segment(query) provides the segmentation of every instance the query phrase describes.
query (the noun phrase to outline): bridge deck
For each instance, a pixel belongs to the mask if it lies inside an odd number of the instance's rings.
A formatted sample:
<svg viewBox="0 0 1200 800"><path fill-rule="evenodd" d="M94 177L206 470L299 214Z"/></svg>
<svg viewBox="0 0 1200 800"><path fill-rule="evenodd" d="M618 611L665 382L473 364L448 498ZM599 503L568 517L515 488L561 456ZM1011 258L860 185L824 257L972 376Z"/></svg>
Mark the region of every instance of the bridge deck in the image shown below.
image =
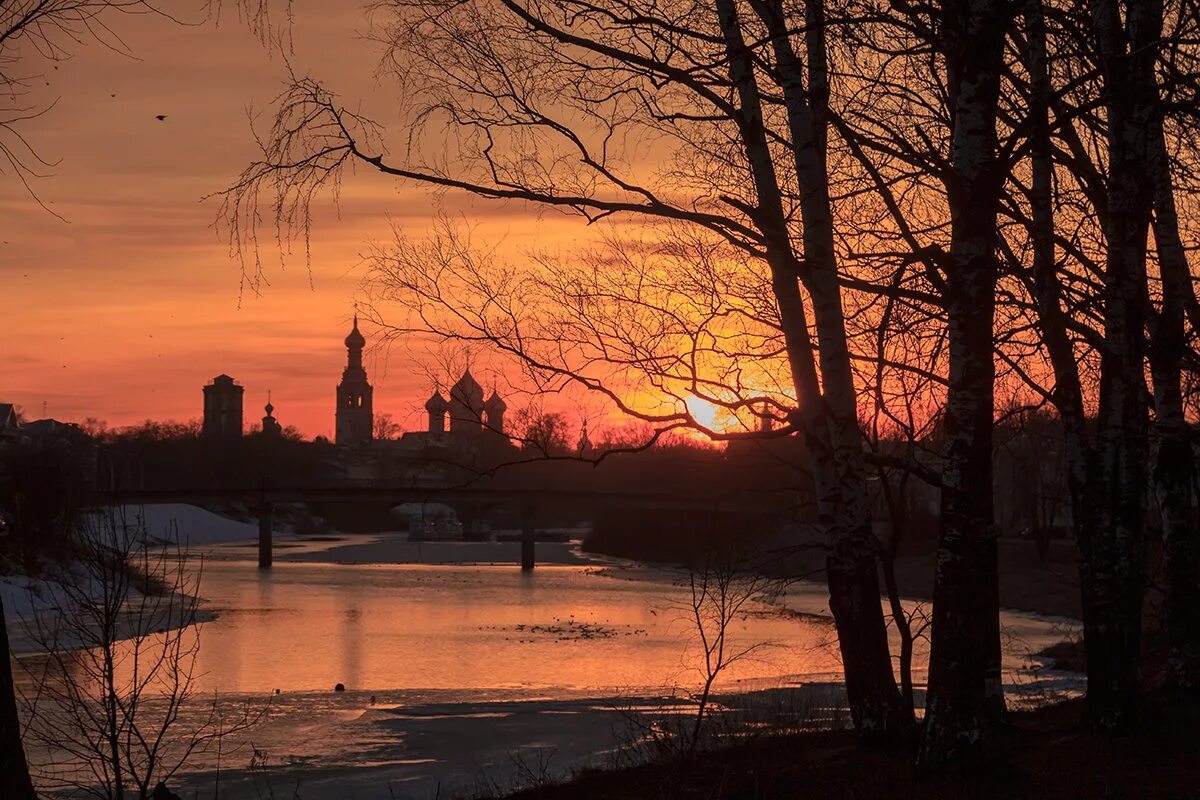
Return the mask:
<svg viewBox="0 0 1200 800"><path fill-rule="evenodd" d="M96 492L93 497L96 504L215 503L242 501L253 504L362 502L379 503L433 502L517 506L565 503L584 508L619 507L670 510L764 510L786 504L787 497L779 492L733 493L718 496L712 493L682 495L677 492L636 492L517 488L505 488L338 486L339 487L191 488L104 490Z"/></svg>

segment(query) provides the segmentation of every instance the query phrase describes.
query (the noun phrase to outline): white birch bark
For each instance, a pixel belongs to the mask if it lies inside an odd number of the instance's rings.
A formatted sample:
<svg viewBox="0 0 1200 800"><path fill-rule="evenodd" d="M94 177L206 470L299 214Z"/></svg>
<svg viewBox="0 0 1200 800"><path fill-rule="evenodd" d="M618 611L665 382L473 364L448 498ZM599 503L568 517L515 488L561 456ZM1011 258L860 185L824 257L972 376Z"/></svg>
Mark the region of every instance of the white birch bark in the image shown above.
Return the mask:
<svg viewBox="0 0 1200 800"><path fill-rule="evenodd" d="M1149 428L1144 376L1147 237L1153 201L1153 182L1148 170L1155 86L1153 42L1161 29L1161 4L1155 0L1130 4L1124 10L1118 0L1092 0L1091 8L1105 95L1108 124L1108 192L1105 212L1106 258L1104 282L1105 309L1097 432L1096 485L1090 500L1095 509L1095 524L1080 541L1085 643L1088 665L1088 715L1092 725L1108 731L1127 727L1136 717L1138 702L1137 668L1140 656L1141 620L1144 580L1145 515Z"/></svg>
<svg viewBox="0 0 1200 800"><path fill-rule="evenodd" d="M807 44L809 75L814 84L804 92L804 68L791 45L781 2L766 0L755 8L773 36L773 46L786 103L801 196L803 263L796 256L787 230L780 188L763 126L761 99L734 0L717 0L717 10L743 119L739 121L757 195L759 224L765 235L774 289L796 384L803 427L809 446L818 497L819 519L829 541L826 570L852 716L857 729L866 736L892 738L905 735L912 724L911 709L904 707L892 670L871 531L856 402L837 271L826 165L823 108L815 108L809 97L823 98L825 65L821 2L808 2ZM798 279L802 279L812 300L817 339L814 353ZM821 380L818 386L814 358L820 358Z"/></svg>
<svg viewBox="0 0 1200 800"><path fill-rule="evenodd" d="M1153 229L1162 283L1161 309L1151 317L1149 357L1154 397L1157 450L1154 457L1153 480L1162 519L1164 572L1166 580L1165 618L1168 642L1168 679L1174 688L1190 691L1200 689L1200 532L1197 528L1195 485L1196 473L1189 426L1184 415L1182 392L1182 369L1187 350L1185 330L1186 308L1196 303L1180 229L1162 119L1157 118L1153 137L1155 193Z"/></svg>
<svg viewBox="0 0 1200 800"><path fill-rule="evenodd" d="M949 330L949 378L945 416L943 483L935 581L929 681L920 761L928 767L970 755L987 743L1005 707L1001 688L997 559L992 499L992 430L994 422L994 329L998 200L1003 174L997 163L996 119L1004 39L1011 13L1010 4L988 0L957 0L942 4L942 20L953 131L951 174L947 184L951 219L951 244L945 297Z"/></svg>

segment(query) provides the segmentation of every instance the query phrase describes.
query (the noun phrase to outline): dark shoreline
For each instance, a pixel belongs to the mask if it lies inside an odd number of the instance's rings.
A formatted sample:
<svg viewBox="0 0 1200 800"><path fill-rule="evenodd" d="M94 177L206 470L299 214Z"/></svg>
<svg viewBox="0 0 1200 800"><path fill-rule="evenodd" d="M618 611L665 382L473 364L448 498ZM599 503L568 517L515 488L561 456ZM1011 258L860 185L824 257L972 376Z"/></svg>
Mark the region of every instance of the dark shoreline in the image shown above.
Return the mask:
<svg viewBox="0 0 1200 800"><path fill-rule="evenodd" d="M1079 620L1081 616L1077 554L1074 542L1066 539L1053 540L1042 558L1033 540L1006 537L998 540L1000 604L1005 609ZM658 541L636 537L606 537L584 540L582 552L640 561L648 564L676 568L686 560L684 554L695 543L686 537L676 540ZM898 585L903 598L928 601L932 596L934 571L934 537L920 535L904 545L896 557L895 568ZM797 546L777 538L771 543L758 546L764 561L780 574L825 582L823 556L819 547ZM776 548L780 555L772 558L772 548Z"/></svg>
<svg viewBox="0 0 1200 800"><path fill-rule="evenodd" d="M763 736L697 754L692 761L668 760L615 770L585 770L567 783L509 794L510 800L693 800L789 800L809 797L824 800L883 800L891 797L912 800L1122 800L1179 800L1200 797L1200 717L1194 707L1165 696L1153 696L1143 726L1128 735L1113 738L1091 734L1081 727L1082 700L1070 700L1031 711L1010 712L1008 725L992 749L989 761L961 765L939 776L919 775L913 767L914 749L873 747L860 744L852 731L842 730Z"/></svg>

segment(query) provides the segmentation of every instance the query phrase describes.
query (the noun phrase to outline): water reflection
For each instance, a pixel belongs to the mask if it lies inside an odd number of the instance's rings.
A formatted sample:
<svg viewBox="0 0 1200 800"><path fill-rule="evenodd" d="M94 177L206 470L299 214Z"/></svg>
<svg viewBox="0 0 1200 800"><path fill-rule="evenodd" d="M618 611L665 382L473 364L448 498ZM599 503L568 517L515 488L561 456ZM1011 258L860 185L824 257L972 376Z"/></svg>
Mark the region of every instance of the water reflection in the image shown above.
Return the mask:
<svg viewBox="0 0 1200 800"><path fill-rule="evenodd" d="M657 689L667 685L689 685L695 678L694 627L687 617L688 591L668 574L641 569L582 565L540 567L530 575L508 565L277 563L271 571L258 570L253 562L210 560L203 566L204 607L218 615L194 633L202 640L196 674L199 690L234 695L329 690L340 681L352 690L479 689L605 690ZM755 657L735 666L726 679L730 682L791 676L832 677L840 673L840 660L827 611L825 588L801 583L788 589L781 608L758 605L734 624L733 645L768 643ZM1004 614L1006 665L1011 677L1028 664L1028 655L1063 637L1059 626L1026 615ZM918 678L924 667L927 648L918 646L914 661Z"/></svg>
<svg viewBox="0 0 1200 800"><path fill-rule="evenodd" d="M464 737L492 741L498 760L506 748L547 741L548 731L559 725L555 747L576 748L583 755L611 746L611 710L587 698L652 696L665 687L694 687L698 680L694 629L686 617L689 591L666 574L644 569L589 565L542 566L529 575L510 565L277 563L271 571L260 571L251 560L209 560L202 571L203 604L219 616L190 634L202 639L196 677L200 697L218 693L229 714L248 701L259 708L271 701L267 722L228 742L225 765L245 764L250 746L269 753L279 768L308 770L306 780L352 766L363 781L408 780L421 763L423 779L440 786L449 767L429 764L460 748ZM727 690L838 680L841 661L827 613L824 587L801 585L790 588L780 607L758 605L734 624L731 647L771 643L731 669L722 685ZM1006 658L1010 681L1027 682L1027 655L1062 636L1057 626L1028 616L1005 614ZM212 753L198 753L193 768L209 774L193 778L203 786L219 766ZM331 797L343 795L346 777L330 778ZM916 652L917 679L922 680L926 651ZM243 769L246 797L253 797L253 775ZM345 695L331 692L338 682L348 685ZM377 766L362 770L364 757Z"/></svg>
<svg viewBox="0 0 1200 800"><path fill-rule="evenodd" d="M685 667L688 626L677 611L686 596L682 588L663 581L625 580L584 566L550 566L527 576L508 566L281 564L263 573L249 563L217 561L204 565L204 603L219 616L202 626L199 679L204 689L230 693L322 690L342 682L355 689L470 688L589 688L658 686ZM736 679L794 673L826 673L838 671L837 651L825 646L825 625L809 620L798 621L767 614L739 620L735 634L739 640L784 643L741 667ZM815 591L810 599L802 592L794 598L820 610L825 602Z"/></svg>

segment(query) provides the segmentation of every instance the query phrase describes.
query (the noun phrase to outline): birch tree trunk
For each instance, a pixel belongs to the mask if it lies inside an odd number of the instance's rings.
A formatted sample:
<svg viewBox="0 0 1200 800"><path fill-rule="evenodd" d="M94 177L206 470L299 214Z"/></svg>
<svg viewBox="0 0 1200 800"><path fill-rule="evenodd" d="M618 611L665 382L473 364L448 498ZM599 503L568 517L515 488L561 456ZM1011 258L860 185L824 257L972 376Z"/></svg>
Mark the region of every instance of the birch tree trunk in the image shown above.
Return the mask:
<svg viewBox="0 0 1200 800"><path fill-rule="evenodd" d="M836 623L850 709L856 729L866 737L892 739L904 736L912 727L912 710L904 704L893 674L871 530L857 409L838 278L826 161L825 99L827 92L822 3L806 3L809 92L804 90L804 67L791 45L783 5L777 0L765 0L753 5L769 31L784 94L801 198L803 263L796 257L787 230L780 188L763 126L762 102L734 0L717 0L717 10L742 117L739 122L757 195L760 227L766 235L774 291L779 308L817 488L819 519L828 539L827 574L831 609ZM803 280L812 300L817 342L814 354L798 279ZM821 380L817 381L814 357L820 358Z"/></svg>
<svg viewBox="0 0 1200 800"><path fill-rule="evenodd" d="M1034 291L1038 308L1038 322L1054 377L1053 402L1062 422L1066 447L1072 528L1076 542L1090 541L1095 524L1093 496L1097 482L1095 474L1096 454L1088 429L1079 367L1068 332L1068 318L1062 304L1062 285L1055 253L1053 212L1054 202L1053 164L1049 116L1051 89L1048 72L1043 0L1031 0L1026 14L1027 62L1030 78L1031 235L1033 246ZM1106 208L1095 208L1102 221L1107 219Z"/></svg>
<svg viewBox="0 0 1200 800"><path fill-rule="evenodd" d="M1153 179L1148 169L1153 112L1155 41L1161 31L1162 7L1157 0L1129 4L1123 21L1119 0L1092 0L1091 7L1103 81L1108 125L1108 188L1106 224L1105 308L1097 438L1096 490L1091 499L1096 510L1095 527L1080 540L1085 647L1088 665L1088 716L1091 723L1104 731L1127 728L1137 714L1142 602L1144 582L1144 527L1149 425L1144 378L1147 237L1153 202Z"/></svg>
<svg viewBox="0 0 1200 800"><path fill-rule="evenodd" d="M990 0L959 0L943 4L945 50L953 129L952 169L947 181L951 220L951 239L946 294L949 335L949 376L944 427L944 461L925 728L920 760L926 768L969 755L987 743L1004 710L1001 684L997 563L992 494L992 432L994 421L994 326L998 200L1002 177L997 161L996 118L1004 37L1008 26L1003 3Z"/></svg>
<svg viewBox="0 0 1200 800"><path fill-rule="evenodd" d="M1168 680L1174 687L1189 691L1200 688L1200 560L1195 502L1195 469L1189 429L1184 413L1181 386L1183 360L1187 351L1185 332L1186 305L1194 300L1186 254L1181 237L1161 117L1157 121L1153 139L1155 188L1153 229L1162 281L1162 301L1160 311L1151 319L1149 356L1155 406L1155 428L1158 445L1153 471L1153 482L1162 516L1164 569L1167 584L1165 610L1168 639Z"/></svg>
<svg viewBox="0 0 1200 800"><path fill-rule="evenodd" d="M1088 498L1094 454L1088 437L1081 379L1072 343L1068 335L1067 316L1062 306L1062 292L1054 239L1054 179L1049 112L1051 91L1047 61L1046 34L1043 0L1030 0L1026 13L1027 65L1030 77L1031 238L1033 245L1033 278L1041 335L1054 375L1053 401L1063 424L1067 448L1068 482L1073 524L1077 530L1088 525Z"/></svg>
<svg viewBox="0 0 1200 800"><path fill-rule="evenodd" d="M32 784L23 747L12 673L11 658L2 601L0 601L0 797L15 800L36 800L37 796Z"/></svg>

